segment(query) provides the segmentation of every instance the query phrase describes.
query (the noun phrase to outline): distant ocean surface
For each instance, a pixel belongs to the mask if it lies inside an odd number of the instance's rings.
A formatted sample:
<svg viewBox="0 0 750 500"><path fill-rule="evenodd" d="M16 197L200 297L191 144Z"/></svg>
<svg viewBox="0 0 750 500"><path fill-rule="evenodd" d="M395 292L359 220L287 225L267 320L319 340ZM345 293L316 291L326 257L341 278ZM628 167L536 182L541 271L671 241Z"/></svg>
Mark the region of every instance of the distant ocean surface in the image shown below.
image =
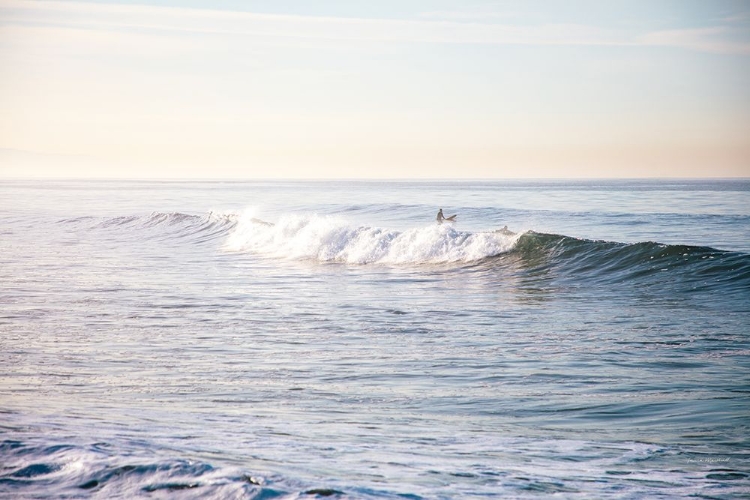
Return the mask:
<svg viewBox="0 0 750 500"><path fill-rule="evenodd" d="M0 498L426 498L748 498L750 494L750 180L359 182L192 181L188 182L7 180L0 182ZM455 224L436 224L437 209L459 216Z"/></svg>

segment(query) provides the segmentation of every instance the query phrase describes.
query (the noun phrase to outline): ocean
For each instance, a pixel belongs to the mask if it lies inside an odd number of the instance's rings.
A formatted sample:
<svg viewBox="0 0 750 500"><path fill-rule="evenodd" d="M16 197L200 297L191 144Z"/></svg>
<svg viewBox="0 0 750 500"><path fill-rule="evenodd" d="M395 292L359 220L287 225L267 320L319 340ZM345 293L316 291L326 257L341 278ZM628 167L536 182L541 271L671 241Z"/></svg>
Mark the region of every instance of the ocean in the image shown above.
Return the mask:
<svg viewBox="0 0 750 500"><path fill-rule="evenodd" d="M460 181L202 181L4 180L0 187L0 496L6 498L362 498L366 499L535 498L748 498L750 494L750 180ZM435 223L437 210L458 215L456 224Z"/></svg>

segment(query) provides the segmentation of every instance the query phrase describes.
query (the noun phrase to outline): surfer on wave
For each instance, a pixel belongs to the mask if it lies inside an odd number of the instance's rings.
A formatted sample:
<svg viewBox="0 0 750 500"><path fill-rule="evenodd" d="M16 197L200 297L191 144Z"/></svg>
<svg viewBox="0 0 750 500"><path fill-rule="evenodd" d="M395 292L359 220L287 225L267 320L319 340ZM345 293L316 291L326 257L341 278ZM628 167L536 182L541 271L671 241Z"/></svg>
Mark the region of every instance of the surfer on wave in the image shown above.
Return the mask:
<svg viewBox="0 0 750 500"><path fill-rule="evenodd" d="M457 216L457 214L452 215L448 217L444 217L442 208L440 208L438 213L436 219L439 224L443 224L443 221L454 222Z"/></svg>

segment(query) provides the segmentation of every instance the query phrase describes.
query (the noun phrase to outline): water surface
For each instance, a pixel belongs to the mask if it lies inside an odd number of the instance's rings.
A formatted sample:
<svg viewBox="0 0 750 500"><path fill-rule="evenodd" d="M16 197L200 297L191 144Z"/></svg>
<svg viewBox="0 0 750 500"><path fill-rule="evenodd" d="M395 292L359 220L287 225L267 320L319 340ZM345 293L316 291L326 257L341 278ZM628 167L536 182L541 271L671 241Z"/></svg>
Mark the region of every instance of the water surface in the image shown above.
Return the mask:
<svg viewBox="0 0 750 500"><path fill-rule="evenodd" d="M578 497L593 498L740 498L750 493L750 338L750 181L263 182L18 181L0 183L0 492L11 497L181 497L252 498L332 496L362 498ZM436 225L437 208L459 215L456 225Z"/></svg>

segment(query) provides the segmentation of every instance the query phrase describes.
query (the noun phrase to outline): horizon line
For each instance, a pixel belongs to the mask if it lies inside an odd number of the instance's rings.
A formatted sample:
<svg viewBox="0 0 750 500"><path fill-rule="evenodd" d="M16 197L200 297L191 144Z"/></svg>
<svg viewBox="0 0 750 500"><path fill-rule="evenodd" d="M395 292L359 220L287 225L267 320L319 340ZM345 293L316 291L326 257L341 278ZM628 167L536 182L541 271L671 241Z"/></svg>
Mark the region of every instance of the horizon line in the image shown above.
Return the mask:
<svg viewBox="0 0 750 500"><path fill-rule="evenodd" d="M382 178L374 177L282 177L139 177L82 177L70 176L66 177L46 176L33 177L11 176L0 176L0 181L99 181L156 182L266 182L270 181L281 182L426 182L467 182L490 181L652 181L750 181L750 175L746 176L688 177L673 176L643 177L434 177L430 178L414 177L386 177Z"/></svg>

